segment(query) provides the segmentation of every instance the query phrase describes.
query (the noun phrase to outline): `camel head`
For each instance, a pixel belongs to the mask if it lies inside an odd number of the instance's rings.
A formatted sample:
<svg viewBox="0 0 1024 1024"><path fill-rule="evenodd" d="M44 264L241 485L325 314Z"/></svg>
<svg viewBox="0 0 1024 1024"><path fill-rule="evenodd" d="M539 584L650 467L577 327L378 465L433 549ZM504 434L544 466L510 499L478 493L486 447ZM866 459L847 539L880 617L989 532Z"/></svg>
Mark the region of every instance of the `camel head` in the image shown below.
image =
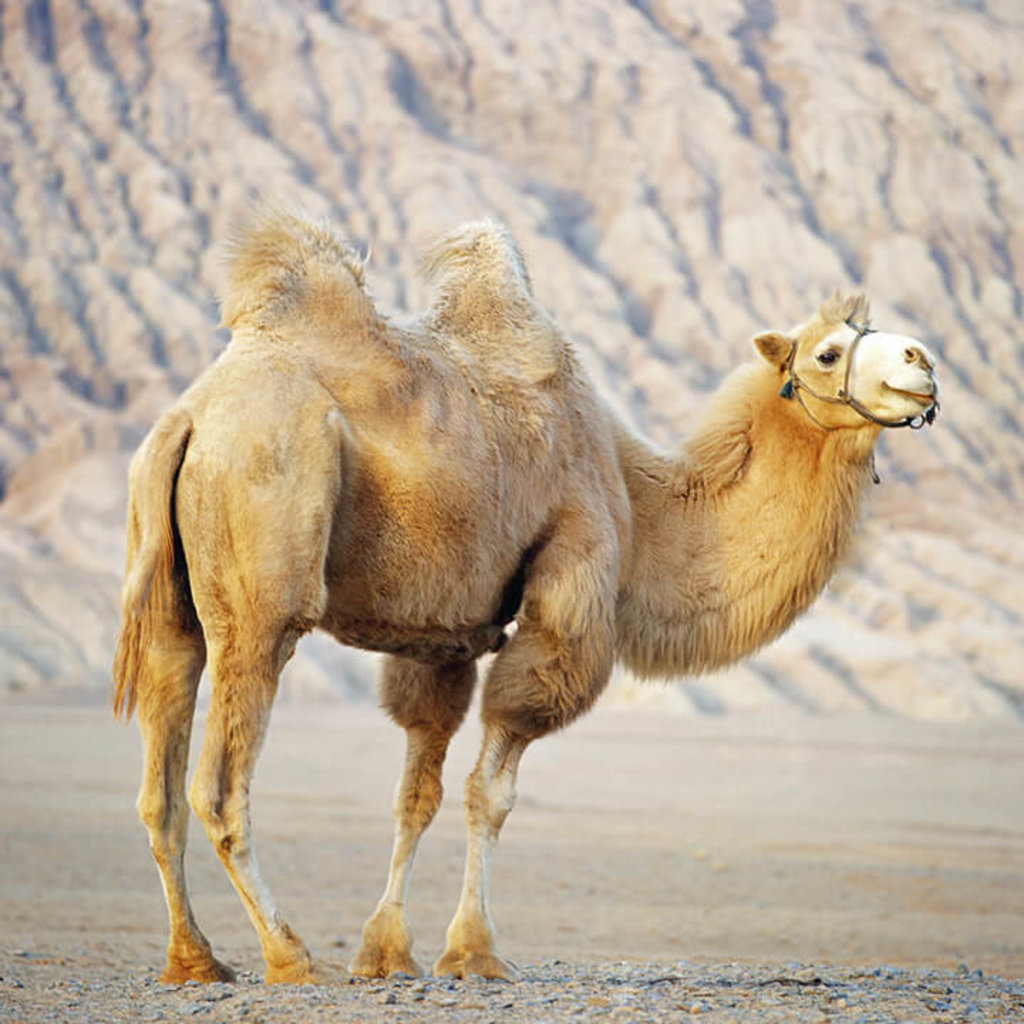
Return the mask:
<svg viewBox="0 0 1024 1024"><path fill-rule="evenodd" d="M753 340L762 357L779 371L783 399L796 399L813 422L827 430L873 426L890 427L904 426L919 427L934 420L939 408L935 359L923 343L909 336L878 331L869 326L868 303L863 294L850 297L836 296L826 302L812 320L787 334L771 331L759 335Z"/></svg>

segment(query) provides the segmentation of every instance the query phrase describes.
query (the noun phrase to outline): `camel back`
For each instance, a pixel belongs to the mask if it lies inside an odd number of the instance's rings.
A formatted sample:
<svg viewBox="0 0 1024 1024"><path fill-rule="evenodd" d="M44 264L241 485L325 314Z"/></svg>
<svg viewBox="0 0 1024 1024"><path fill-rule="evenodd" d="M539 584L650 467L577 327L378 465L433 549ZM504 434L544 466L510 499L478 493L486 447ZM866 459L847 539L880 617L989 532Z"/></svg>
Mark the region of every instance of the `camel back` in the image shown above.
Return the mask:
<svg viewBox="0 0 1024 1024"><path fill-rule="evenodd" d="M228 252L228 275L222 299L222 324L233 329L265 329L273 334L337 340L339 331L375 341L397 352L406 342L397 342L365 291L364 261L326 226L272 204L259 204L235 231ZM466 353L487 378L529 386L543 384L574 363L570 347L558 327L536 303L522 255L507 229L485 220L469 224L441 238L424 255L420 272L437 287L433 304L412 329L422 342L450 352L452 344Z"/></svg>

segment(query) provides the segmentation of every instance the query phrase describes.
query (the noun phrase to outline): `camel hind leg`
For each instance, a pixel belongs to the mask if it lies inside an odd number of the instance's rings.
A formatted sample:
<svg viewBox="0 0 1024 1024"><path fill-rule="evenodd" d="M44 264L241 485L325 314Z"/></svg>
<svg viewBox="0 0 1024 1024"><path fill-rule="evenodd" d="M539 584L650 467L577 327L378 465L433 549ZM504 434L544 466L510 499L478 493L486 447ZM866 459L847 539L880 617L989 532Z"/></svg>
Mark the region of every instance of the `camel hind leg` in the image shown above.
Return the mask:
<svg viewBox="0 0 1024 1024"><path fill-rule="evenodd" d="M419 975L423 973L411 954L411 936L404 913L411 870L420 837L435 816L442 797L441 774L450 739L463 720L471 698L476 678L475 663L455 664L437 667L394 658L386 661L380 684L381 704L393 720L406 729L407 745L405 764L394 796L395 834L387 884L375 910L363 928L361 948L349 966L351 973L367 977L385 977L396 974Z"/></svg>
<svg viewBox="0 0 1024 1024"><path fill-rule="evenodd" d="M179 472L177 510L182 543L187 560L194 604L208 645L211 699L199 762L189 792L190 801L258 935L266 965L267 982L315 983L334 980L335 975L312 962L309 952L278 910L259 868L250 820L250 783L268 724L280 673L300 637L320 621L328 600L323 568L340 490L344 423L338 410L324 403L322 388L302 375L283 374L275 361L250 368L251 399L229 394L204 424L198 425ZM250 400L260 404L260 417L248 415Z"/></svg>
<svg viewBox="0 0 1024 1024"><path fill-rule="evenodd" d="M210 646L210 668L212 694L200 758L189 792L190 804L203 824L209 838L258 935L266 965L266 983L323 983L333 979L329 971L315 964L305 946L281 915L261 874L252 837L249 794L252 775L269 720L271 707L276 691L279 671L294 647L297 634L282 633L265 645L248 634L244 641L230 628L227 637Z"/></svg>
<svg viewBox="0 0 1024 1024"><path fill-rule="evenodd" d="M140 674L137 711L143 743L143 776L137 803L138 813L148 832L151 851L161 876L169 916L169 937L166 966L160 980L166 983L225 981L234 981L234 972L214 957L209 943L195 921L189 898L184 865L189 810L185 784L196 693L205 658L205 645L199 629L183 630L177 624L165 621L152 637L144 655Z"/></svg>

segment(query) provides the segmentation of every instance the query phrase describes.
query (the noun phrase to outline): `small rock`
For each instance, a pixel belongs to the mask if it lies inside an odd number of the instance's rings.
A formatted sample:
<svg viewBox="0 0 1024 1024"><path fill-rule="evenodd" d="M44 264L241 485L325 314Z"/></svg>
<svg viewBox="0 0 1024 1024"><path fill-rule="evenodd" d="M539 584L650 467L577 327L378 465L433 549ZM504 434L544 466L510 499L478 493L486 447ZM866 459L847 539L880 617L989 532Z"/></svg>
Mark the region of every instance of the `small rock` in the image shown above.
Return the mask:
<svg viewBox="0 0 1024 1024"><path fill-rule="evenodd" d="M204 991L198 998L205 1001L212 1002L218 1001L230 998L234 995L234 991L231 986L223 983L214 983L208 985Z"/></svg>

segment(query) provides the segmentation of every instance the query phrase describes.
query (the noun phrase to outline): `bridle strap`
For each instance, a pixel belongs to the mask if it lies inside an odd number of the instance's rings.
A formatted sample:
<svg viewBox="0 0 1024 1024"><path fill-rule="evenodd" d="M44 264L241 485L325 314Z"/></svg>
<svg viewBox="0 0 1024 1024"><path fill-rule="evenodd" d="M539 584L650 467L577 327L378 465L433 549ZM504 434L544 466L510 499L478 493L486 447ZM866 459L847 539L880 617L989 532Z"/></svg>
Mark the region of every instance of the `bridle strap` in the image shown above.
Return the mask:
<svg viewBox="0 0 1024 1024"><path fill-rule="evenodd" d="M816 425L827 431L839 429L822 423L811 411L800 392L805 392L816 400L827 403L848 406L865 419L880 426L888 428L908 427L915 430L933 422L937 411L937 402L924 413L895 420L884 419L875 414L854 397L852 383L854 359L857 346L863 337L876 331L873 327L847 319L845 323L856 333L849 349L843 386L836 396L822 395L805 383L795 372L794 365L797 345L794 340L786 362L787 378L779 394L784 398L790 399L795 396L804 411Z"/></svg>

